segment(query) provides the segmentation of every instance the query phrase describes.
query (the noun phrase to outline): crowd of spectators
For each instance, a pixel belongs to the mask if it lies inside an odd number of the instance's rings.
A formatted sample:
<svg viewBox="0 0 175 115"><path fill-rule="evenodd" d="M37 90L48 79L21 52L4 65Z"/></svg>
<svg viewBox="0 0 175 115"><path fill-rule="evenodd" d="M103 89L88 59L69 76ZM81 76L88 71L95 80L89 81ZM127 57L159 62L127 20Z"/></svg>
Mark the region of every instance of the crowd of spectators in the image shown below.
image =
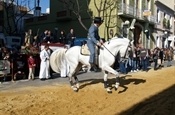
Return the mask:
<svg viewBox="0 0 175 115"><path fill-rule="evenodd" d="M170 67L168 66L172 66L172 62L174 54L173 53L173 49L172 47L166 48L159 48L157 47L153 49L147 49L142 46L139 46L134 48L134 51L130 51L128 60L124 60L124 61L117 62L119 67L119 71L123 74L127 74L129 72L133 72L144 71L148 72L151 67L151 63L155 71L165 66ZM168 63L165 63L166 62Z"/></svg>
<svg viewBox="0 0 175 115"><path fill-rule="evenodd" d="M173 56L174 56L172 47L166 48L159 48L157 47L153 49L147 49L142 46L142 45L138 45L140 46L135 47L133 51L131 50L129 53L129 57L127 60L117 61L116 62L118 66L117 66L120 72L124 74L126 74L129 72L149 71L151 64L153 64L153 68L155 71L165 65L165 61L167 62L166 65L168 67L172 65ZM20 70L18 68L19 65L17 60L20 60L22 63L22 69L19 71L24 71L26 78L34 80L35 76L39 76L40 70L41 54L42 53L38 52L38 56L36 59L36 55L34 55L30 52L27 56L21 55L19 50L13 49L9 49L5 47L1 47L0 52L0 60L10 61L11 74L13 69L13 75ZM74 46L74 41L76 38L76 36L73 29L70 29L69 33L67 35L64 30L61 30L58 34L57 31L52 33L51 31L46 29L44 32L39 35L37 34L33 35L31 30L27 31L26 33L25 40L23 45L27 47L31 46L34 47L38 47L43 43L56 43L58 42L62 44L70 44L71 47ZM44 77L51 78L52 78L52 74L53 72L50 67L47 68L50 74ZM1 70L6 70L6 63L1 63ZM48 56L50 56L53 50L49 49L49 51L51 51ZM39 77L42 79L43 81L43 77ZM45 61L46 60L42 61L45 62Z"/></svg>

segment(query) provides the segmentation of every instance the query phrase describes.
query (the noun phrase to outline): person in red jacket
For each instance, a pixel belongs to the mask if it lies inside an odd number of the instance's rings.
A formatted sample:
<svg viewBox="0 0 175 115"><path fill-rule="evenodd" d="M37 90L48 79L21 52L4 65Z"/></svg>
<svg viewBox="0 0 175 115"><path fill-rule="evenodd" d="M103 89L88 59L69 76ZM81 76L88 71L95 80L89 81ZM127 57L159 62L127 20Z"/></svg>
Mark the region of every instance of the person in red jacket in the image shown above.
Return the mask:
<svg viewBox="0 0 175 115"><path fill-rule="evenodd" d="M29 71L28 79L30 80L30 79L34 80L34 76L36 64L35 60L32 55L31 53L28 59L28 63Z"/></svg>

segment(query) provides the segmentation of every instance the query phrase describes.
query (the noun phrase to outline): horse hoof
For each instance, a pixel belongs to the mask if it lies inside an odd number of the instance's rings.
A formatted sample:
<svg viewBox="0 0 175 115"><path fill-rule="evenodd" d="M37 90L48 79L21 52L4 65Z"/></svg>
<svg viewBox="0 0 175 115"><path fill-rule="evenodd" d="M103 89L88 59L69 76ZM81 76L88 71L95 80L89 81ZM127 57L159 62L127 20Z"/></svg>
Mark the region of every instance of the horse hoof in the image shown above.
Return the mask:
<svg viewBox="0 0 175 115"><path fill-rule="evenodd" d="M114 88L116 92L117 90L119 89L115 87Z"/></svg>
<svg viewBox="0 0 175 115"><path fill-rule="evenodd" d="M108 88L106 89L107 91L107 93L112 93L112 90Z"/></svg>
<svg viewBox="0 0 175 115"><path fill-rule="evenodd" d="M74 90L74 92L78 92L78 90Z"/></svg>
<svg viewBox="0 0 175 115"><path fill-rule="evenodd" d="M72 88L74 92L78 92L78 88L74 86L72 86Z"/></svg>
<svg viewBox="0 0 175 115"><path fill-rule="evenodd" d="M76 84L77 89L79 89L80 85L78 84Z"/></svg>
<svg viewBox="0 0 175 115"><path fill-rule="evenodd" d="M107 91L108 94L111 94L113 92L111 91Z"/></svg>
<svg viewBox="0 0 175 115"><path fill-rule="evenodd" d="M114 86L115 91L117 91L119 87L119 83L115 83L117 84Z"/></svg>

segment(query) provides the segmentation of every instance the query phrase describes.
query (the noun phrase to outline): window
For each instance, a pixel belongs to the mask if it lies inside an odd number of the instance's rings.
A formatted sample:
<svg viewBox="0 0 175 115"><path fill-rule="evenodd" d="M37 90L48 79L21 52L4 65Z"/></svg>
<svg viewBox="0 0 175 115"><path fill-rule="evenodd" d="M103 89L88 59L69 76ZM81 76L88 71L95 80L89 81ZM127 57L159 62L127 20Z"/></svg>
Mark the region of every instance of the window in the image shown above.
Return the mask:
<svg viewBox="0 0 175 115"><path fill-rule="evenodd" d="M170 16L170 29L172 27L173 23L173 18L174 17Z"/></svg>
<svg viewBox="0 0 175 115"><path fill-rule="evenodd" d="M161 15L161 13L159 9L157 9L157 23L160 23Z"/></svg>

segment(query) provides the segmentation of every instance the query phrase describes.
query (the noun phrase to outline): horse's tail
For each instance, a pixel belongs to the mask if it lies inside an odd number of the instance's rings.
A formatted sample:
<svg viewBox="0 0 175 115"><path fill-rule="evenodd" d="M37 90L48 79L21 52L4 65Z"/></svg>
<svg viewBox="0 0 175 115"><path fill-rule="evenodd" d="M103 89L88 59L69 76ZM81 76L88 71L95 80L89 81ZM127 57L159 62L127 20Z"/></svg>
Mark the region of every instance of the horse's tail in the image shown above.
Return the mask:
<svg viewBox="0 0 175 115"><path fill-rule="evenodd" d="M61 49L54 51L51 56L50 59L50 63L51 67L53 70L54 71L58 73L60 73L62 69L66 69L67 68L66 57L65 53L67 49Z"/></svg>

